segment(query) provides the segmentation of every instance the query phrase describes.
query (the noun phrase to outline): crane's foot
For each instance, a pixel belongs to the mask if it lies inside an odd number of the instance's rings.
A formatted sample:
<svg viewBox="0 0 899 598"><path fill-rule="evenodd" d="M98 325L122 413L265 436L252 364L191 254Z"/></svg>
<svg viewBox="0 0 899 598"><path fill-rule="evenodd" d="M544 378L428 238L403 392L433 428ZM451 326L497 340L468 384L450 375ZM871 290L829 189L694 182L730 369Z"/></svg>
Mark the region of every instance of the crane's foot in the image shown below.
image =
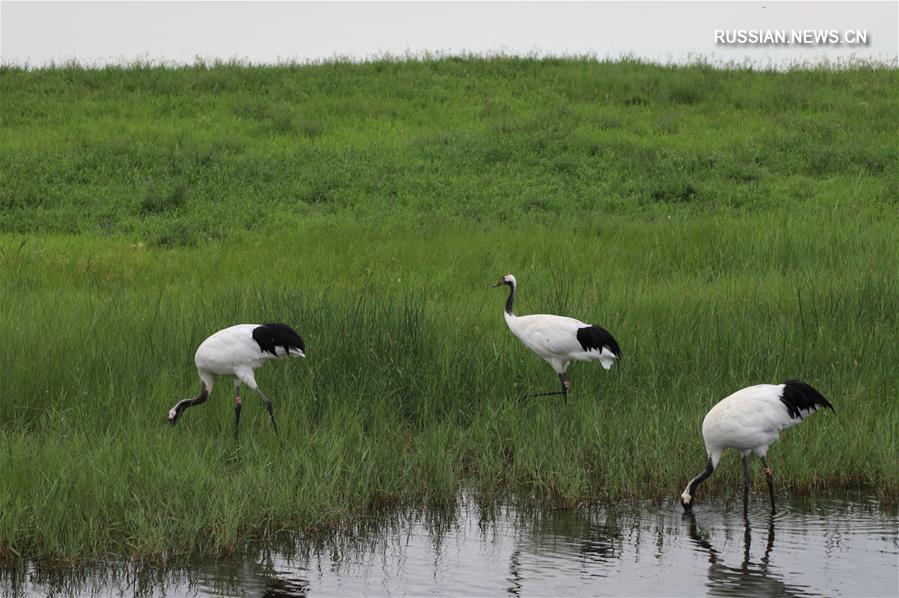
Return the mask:
<svg viewBox="0 0 899 598"><path fill-rule="evenodd" d="M546 392L527 394L521 396L519 400L523 400L529 398L541 397L548 396L558 396L566 394L561 391L553 391L549 392Z"/></svg>

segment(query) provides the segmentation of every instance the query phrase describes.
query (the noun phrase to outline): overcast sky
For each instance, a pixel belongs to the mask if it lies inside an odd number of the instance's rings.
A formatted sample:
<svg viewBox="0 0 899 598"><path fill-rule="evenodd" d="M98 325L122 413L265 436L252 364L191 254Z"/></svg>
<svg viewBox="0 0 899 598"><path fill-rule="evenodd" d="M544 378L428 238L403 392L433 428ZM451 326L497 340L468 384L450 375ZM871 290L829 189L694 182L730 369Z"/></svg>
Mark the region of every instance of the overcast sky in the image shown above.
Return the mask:
<svg viewBox="0 0 899 598"><path fill-rule="evenodd" d="M4 1L0 1L0 57L4 63L37 65L72 60L91 65L143 60L190 64L197 59L237 59L262 63L327 59L337 56L361 59L384 54L459 53L503 53L549 55L584 54L613 58L629 55L660 62L681 61L702 56L713 61L749 62L762 66L856 58L897 61L897 2L771 1L733 2L728 1L558 2L273 2L205 0L188 2L60 1ZM753 46L716 46L715 29L824 29L868 31L869 45Z"/></svg>

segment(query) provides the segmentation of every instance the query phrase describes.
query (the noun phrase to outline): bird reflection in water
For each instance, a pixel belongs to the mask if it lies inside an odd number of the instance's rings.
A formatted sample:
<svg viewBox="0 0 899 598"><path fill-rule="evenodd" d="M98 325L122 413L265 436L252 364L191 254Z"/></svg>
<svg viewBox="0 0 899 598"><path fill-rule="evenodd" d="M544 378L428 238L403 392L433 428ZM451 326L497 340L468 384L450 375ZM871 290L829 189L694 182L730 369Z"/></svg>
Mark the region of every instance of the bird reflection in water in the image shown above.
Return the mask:
<svg viewBox="0 0 899 598"><path fill-rule="evenodd" d="M707 587L709 596L793 596L806 595L808 591L799 586L791 586L772 576L769 570L771 553L774 546L775 536L774 515L768 515L767 537L764 554L757 564L751 561L751 550L752 530L747 510L744 508L743 514L744 532L743 558L739 567L726 566L722 554L708 541L708 534L702 532L697 524L695 515L691 510L682 514L682 520L686 524L690 538L699 549L709 555L709 565Z"/></svg>

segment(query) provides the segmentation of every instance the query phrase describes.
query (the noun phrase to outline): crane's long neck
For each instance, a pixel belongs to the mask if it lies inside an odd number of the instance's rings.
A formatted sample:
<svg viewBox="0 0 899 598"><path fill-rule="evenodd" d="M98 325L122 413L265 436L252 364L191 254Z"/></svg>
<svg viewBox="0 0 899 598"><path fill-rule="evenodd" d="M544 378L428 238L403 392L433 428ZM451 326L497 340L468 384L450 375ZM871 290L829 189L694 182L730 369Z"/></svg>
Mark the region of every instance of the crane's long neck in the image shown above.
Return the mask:
<svg viewBox="0 0 899 598"><path fill-rule="evenodd" d="M509 316L514 316L513 311L513 304L516 292L516 285L513 283L507 283L510 289L508 297L505 306L505 313Z"/></svg>

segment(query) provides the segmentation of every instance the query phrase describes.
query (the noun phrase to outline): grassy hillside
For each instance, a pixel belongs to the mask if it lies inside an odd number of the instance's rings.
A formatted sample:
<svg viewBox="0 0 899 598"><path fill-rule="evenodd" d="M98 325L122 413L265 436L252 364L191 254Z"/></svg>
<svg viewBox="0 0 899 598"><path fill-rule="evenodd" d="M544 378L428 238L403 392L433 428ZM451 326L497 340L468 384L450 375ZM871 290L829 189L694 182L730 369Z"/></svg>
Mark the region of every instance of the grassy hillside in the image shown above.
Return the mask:
<svg viewBox="0 0 899 598"><path fill-rule="evenodd" d="M0 68L0 230L19 233L44 232L136 235L160 245L186 245L227 236L235 230L261 232L324 215L336 214L381 220L386 216L504 222L525 217L639 211L665 205L766 208L788 201L893 201L896 195L896 69L818 70L781 73L664 67L627 63L512 59L330 64L315 67L113 68L93 71L74 68L30 72Z"/></svg>
<svg viewBox="0 0 899 598"><path fill-rule="evenodd" d="M778 73L511 59L262 68L0 70L0 331L4 397L0 401L0 553L10 556L85 558L219 552L280 529L349 524L385 504L449 503L461 487L472 488L484 501L505 493L541 504L572 507L582 499L674 498L705 463L699 423L716 400L745 385L797 377L813 383L836 407L787 432L769 454L779 492L809 493L862 487L891 502L899 498L896 462L899 284L894 68ZM192 354L203 337L227 324L275 320L293 323L307 339L308 360L267 364L257 376L274 403L282 436L274 438L262 406L246 390L241 440L234 442L231 383L221 380L207 404L187 411L174 429L164 423L169 407L199 389ZM623 347L623 361L611 373L582 363L570 368L575 393L568 399L517 400L527 390L554 389L557 381L549 367L513 340L501 317L505 293L488 286L507 271L520 278L519 313L568 313L611 329ZM729 454L699 494L739 495L739 461Z"/></svg>

